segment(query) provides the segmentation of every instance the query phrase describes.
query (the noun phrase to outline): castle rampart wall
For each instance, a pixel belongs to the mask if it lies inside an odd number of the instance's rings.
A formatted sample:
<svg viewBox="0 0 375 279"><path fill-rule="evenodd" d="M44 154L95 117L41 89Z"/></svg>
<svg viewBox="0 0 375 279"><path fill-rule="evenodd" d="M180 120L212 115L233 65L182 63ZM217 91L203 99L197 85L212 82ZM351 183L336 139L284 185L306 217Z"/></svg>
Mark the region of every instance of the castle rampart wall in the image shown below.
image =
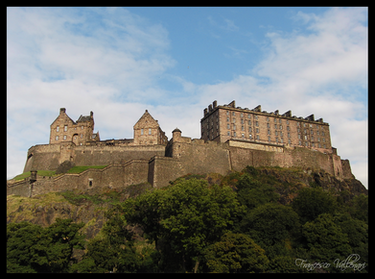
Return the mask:
<svg viewBox="0 0 375 279"><path fill-rule="evenodd" d="M76 146L72 143L68 143L64 144L44 145L37 145L30 148L28 152L28 159L25 165L24 172L32 170L56 170L60 164L66 160L72 161L77 165L85 166L98 165L123 164L131 160L142 159L147 160L156 155L161 156L165 156L165 145L150 145L140 146L120 145L114 146L110 145L106 146Z"/></svg>

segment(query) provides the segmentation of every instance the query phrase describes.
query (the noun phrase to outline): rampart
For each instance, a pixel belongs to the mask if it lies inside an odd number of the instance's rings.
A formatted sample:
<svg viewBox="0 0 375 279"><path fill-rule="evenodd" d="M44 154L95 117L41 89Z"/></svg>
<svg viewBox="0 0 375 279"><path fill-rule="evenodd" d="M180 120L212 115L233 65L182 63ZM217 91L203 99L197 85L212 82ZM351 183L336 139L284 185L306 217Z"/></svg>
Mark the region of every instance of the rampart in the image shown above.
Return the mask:
<svg viewBox="0 0 375 279"><path fill-rule="evenodd" d="M165 145L144 145L134 146L123 144L115 145L109 144L105 145L101 144L95 145L89 145L77 146L73 143L63 143L65 144L43 145L36 145L30 148L28 151L27 161L25 165L24 172L32 170L56 170L61 163L67 160L74 162L77 165L83 166L123 164L131 160L136 160L141 159L148 160L155 155L164 156L165 152Z"/></svg>
<svg viewBox="0 0 375 279"><path fill-rule="evenodd" d="M305 169L322 169L340 179L353 177L348 160L342 160L335 152L325 154L321 152L299 147L290 148L283 146L237 140L229 140L224 143L212 141L206 141L181 136L181 131L177 129L173 131L173 137L166 146L162 145L144 146L78 146L74 147L63 145L38 145L29 149L29 158L24 170L35 168L40 169L52 169L65 160L70 158L78 165L109 165L102 169L89 169L79 174L65 174L55 177L43 177L38 175L35 182L30 181L29 178L19 182L8 183L7 194L16 194L24 196L31 196L49 192L79 189L83 190L94 187L119 189L134 184L148 182L154 187L160 188L179 177L186 174L218 173L224 175L232 170L239 171L248 165L256 167L265 166L294 167Z"/></svg>

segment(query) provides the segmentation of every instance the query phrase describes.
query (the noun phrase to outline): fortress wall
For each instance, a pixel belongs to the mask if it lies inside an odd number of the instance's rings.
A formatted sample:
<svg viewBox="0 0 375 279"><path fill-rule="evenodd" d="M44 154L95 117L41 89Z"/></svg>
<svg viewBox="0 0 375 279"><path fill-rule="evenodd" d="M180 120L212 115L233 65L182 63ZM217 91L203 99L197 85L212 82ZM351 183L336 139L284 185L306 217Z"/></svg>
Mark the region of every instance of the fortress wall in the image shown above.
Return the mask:
<svg viewBox="0 0 375 279"><path fill-rule="evenodd" d="M349 160L341 160L342 168L342 174L343 178L347 179L350 178L354 178L354 175L352 174Z"/></svg>
<svg viewBox="0 0 375 279"><path fill-rule="evenodd" d="M27 161L25 165L24 172L32 170L56 170L60 164L66 160L70 160L79 166L102 165L117 164L124 163L130 160L141 159L147 159L147 160L156 155L161 156L165 155L165 145L135 146L126 145L122 146L76 146L72 143L67 143L65 144L41 145L34 146L29 149Z"/></svg>
<svg viewBox="0 0 375 279"><path fill-rule="evenodd" d="M153 187L158 188L164 187L168 185L170 180L172 181L185 174L182 169L178 159L176 158L155 156L150 160L149 164L149 168L148 181Z"/></svg>
<svg viewBox="0 0 375 279"><path fill-rule="evenodd" d="M178 158L181 166L181 171L183 174L192 173L206 173L213 172L218 173L224 175L230 170L230 158L229 151L225 148L223 148L223 144L215 142L208 142L202 145L200 141L188 143L186 142L179 142L175 143L173 147L174 151L173 150L174 157Z"/></svg>
<svg viewBox="0 0 375 279"><path fill-rule="evenodd" d="M7 195L13 195L11 194L18 195L28 197L29 195L29 181L25 179L25 180L14 183L11 184L7 183Z"/></svg>
<svg viewBox="0 0 375 279"><path fill-rule="evenodd" d="M165 155L165 145L153 145L151 146L102 146L98 147L94 146L79 146L75 148L75 154L73 158L76 165L103 165L124 163L130 160L142 159L146 159L148 160L152 157L156 155L161 156Z"/></svg>

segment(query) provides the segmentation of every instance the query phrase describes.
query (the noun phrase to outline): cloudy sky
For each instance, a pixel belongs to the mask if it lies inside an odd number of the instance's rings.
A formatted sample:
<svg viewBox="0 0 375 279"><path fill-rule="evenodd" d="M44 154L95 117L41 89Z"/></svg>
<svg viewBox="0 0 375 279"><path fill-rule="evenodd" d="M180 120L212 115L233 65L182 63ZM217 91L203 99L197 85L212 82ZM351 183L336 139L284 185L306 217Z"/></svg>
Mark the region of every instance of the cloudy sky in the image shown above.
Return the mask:
<svg viewBox="0 0 375 279"><path fill-rule="evenodd" d="M305 117L313 113L316 119L321 117L330 124L332 142L342 159L349 159L355 176L367 187L368 151L368 8L243 8L7 8L7 179L22 173L28 149L31 145L48 143L50 125L59 114L59 108L65 107L68 115L75 120L94 111L95 132L99 130L101 139L133 138L133 126L147 108L170 138L172 129L178 127L186 137L200 138L200 122L204 108L215 100L221 105L236 100L236 106L253 108L261 103L263 110L284 112L291 109L293 115Z"/></svg>

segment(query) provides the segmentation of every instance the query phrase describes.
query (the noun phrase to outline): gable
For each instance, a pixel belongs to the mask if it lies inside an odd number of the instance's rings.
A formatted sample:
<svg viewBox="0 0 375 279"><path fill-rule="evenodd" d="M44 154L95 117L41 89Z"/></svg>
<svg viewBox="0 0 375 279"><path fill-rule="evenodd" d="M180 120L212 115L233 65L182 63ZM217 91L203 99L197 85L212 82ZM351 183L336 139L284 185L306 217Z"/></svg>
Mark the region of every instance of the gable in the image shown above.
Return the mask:
<svg viewBox="0 0 375 279"><path fill-rule="evenodd" d="M69 122L69 120L72 124L76 124L65 112L60 114L59 115L52 123L51 126L53 126L54 125L56 121L61 120L59 119L66 120L63 122Z"/></svg>
<svg viewBox="0 0 375 279"><path fill-rule="evenodd" d="M136 129L149 128L158 128L159 126L158 122L149 114L147 110L146 110L144 114L142 116L137 122L134 126L133 128L136 130Z"/></svg>

